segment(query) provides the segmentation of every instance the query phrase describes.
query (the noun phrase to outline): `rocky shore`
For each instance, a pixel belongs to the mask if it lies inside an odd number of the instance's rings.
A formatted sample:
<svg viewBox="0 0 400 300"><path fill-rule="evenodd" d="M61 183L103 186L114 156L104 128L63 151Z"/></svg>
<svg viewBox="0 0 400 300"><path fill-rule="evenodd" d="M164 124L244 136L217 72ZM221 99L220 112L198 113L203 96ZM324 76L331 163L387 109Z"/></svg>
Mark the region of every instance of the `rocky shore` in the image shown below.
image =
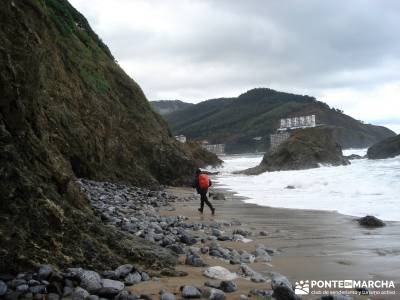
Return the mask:
<svg viewBox="0 0 400 300"><path fill-rule="evenodd" d="M61 270L49 265L43 265L34 272L20 273L16 276L0 275L0 299L13 299L88 300L107 299L125 300L142 299L159 299L166 300L200 298L205 299L301 299L295 294L293 284L284 276L276 272L259 272L259 266L268 266L275 258L281 256L281 250L254 241L270 236L265 230L250 229L234 218L229 221L216 218L195 219L188 216L180 215L176 208L196 200L193 195L177 196L166 191L163 187L153 190L131 186L84 180L78 180L81 188L87 196L95 212L105 224L163 247L173 254L179 267L175 269L154 270L150 268L144 269L139 265L125 264L110 270L89 270L78 267ZM351 299L341 295L329 298L325 297L319 299ZM193 274L198 278L192 281Z"/></svg>
<svg viewBox="0 0 400 300"><path fill-rule="evenodd" d="M208 267L204 272L204 287L182 285L179 293L174 294L165 289L159 289L159 299L172 300L178 298L226 299L225 293L235 292L238 288L234 280L239 277L244 278L256 283L260 283L260 289L252 289L240 299L245 299L250 295L264 297L273 295L273 290L265 290L265 283L275 279L275 286L280 285L279 290L283 289L295 299L292 286L285 286L286 279L277 275L268 279L248 266L255 261L270 262L276 250L259 244L253 251L238 250L220 246L219 241L250 242L251 232L240 229L240 222L216 222L208 223L192 222L182 215L170 216L161 216L160 211L174 211L173 202L183 202L191 199L179 198L166 192L162 189L152 190L130 186L84 180L79 180L80 187L86 194L93 208L105 223L150 241L168 249L172 252L185 258L185 264L192 267ZM128 264L119 266L115 269L98 272L77 267L60 270L50 265L43 265L35 272L20 273L16 276L0 275L0 298L8 300L19 299L81 300L112 299L120 300L143 299L153 299L150 295L133 293L129 287L148 281L157 281L164 276L186 276L186 272L173 271L169 269L158 272L144 270L137 266ZM211 267L203 260L204 255L227 262L238 265L238 272L232 272L216 263Z"/></svg>

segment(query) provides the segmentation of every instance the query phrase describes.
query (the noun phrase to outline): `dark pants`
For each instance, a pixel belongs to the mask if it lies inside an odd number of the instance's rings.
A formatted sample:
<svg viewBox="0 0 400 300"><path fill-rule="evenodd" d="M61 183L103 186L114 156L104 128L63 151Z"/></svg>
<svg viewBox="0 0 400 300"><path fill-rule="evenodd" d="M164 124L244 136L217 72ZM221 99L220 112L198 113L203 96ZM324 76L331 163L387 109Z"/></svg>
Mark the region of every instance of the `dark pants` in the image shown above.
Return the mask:
<svg viewBox="0 0 400 300"><path fill-rule="evenodd" d="M209 201L207 195L207 190L201 190L200 193L201 199L200 210L203 211L204 207L204 203L208 204L206 205L211 209L209 210L213 210L213 206L212 205Z"/></svg>

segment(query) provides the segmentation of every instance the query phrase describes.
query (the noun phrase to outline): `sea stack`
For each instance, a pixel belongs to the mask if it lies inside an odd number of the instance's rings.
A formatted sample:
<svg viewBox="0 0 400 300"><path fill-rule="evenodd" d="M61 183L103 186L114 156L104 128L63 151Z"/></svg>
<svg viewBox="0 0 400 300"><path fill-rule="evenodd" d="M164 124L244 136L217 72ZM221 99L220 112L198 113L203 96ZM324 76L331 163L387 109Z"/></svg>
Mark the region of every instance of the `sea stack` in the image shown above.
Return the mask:
<svg viewBox="0 0 400 300"><path fill-rule="evenodd" d="M322 164L327 164L335 166L346 165L350 164L349 160L344 157L342 152L342 148L337 142L335 137L336 127L330 126L321 126L319 127L295 130L289 138L275 149L271 150L265 154L262 161L259 166L245 170L243 173L250 175L256 175L268 171L297 170L314 168L318 168Z"/></svg>

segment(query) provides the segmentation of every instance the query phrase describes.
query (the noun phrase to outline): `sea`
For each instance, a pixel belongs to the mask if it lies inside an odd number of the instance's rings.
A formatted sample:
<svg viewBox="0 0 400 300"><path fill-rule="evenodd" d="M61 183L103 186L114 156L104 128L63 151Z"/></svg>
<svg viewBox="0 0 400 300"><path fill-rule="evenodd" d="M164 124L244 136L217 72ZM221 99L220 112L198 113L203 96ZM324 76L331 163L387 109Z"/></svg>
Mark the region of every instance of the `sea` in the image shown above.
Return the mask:
<svg viewBox="0 0 400 300"><path fill-rule="evenodd" d="M387 221L400 221L400 156L394 158L377 160L360 159L351 161L351 165L345 166L324 166L314 169L291 171L268 172L254 176L235 174L233 172L256 166L261 162L263 154L250 154L246 155L223 156L224 165L212 171L220 171L216 178L217 185L233 192L237 195L243 197L245 202L264 206L297 209L305 209L335 211L345 215L358 216L372 215ZM357 154L363 157L368 149L349 149L343 151L343 155Z"/></svg>

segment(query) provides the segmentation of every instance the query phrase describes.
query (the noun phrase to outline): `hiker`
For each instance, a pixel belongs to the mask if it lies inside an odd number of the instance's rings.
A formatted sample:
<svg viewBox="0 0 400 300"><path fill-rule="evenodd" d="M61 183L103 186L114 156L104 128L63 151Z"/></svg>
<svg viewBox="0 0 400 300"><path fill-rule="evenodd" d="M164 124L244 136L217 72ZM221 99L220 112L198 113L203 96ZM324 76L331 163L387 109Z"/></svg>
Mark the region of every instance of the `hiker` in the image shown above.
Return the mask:
<svg viewBox="0 0 400 300"><path fill-rule="evenodd" d="M201 213L203 213L204 205L205 202L207 205L210 209L213 215L215 214L215 209L209 201L207 195L208 189L212 184L211 180L209 179L207 174L202 172L199 168L198 170L197 168L195 178L193 182L193 188L196 188L197 193L201 195L201 201L200 208L197 210Z"/></svg>

